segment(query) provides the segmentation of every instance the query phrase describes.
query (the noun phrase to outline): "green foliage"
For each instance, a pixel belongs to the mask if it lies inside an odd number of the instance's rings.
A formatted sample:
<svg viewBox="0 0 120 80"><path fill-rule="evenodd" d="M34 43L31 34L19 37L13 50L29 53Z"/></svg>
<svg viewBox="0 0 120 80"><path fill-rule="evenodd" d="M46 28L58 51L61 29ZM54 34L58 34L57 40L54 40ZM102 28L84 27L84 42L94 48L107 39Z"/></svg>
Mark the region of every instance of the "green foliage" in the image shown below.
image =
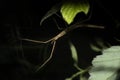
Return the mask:
<svg viewBox="0 0 120 80"><path fill-rule="evenodd" d="M117 72L120 68L120 46L113 46L110 48L108 48L101 39L97 39L96 42L97 45L91 44L90 45L93 50L97 52L100 51L102 51L103 54L102 55L98 55L97 57L93 59L92 64L93 65L91 69L90 69L89 65L87 69L81 69L78 65L78 54L76 49L73 43L71 42L69 42L70 49L72 58L74 62L73 66L78 70L77 72L70 77L65 79L66 80L72 80L76 77L79 76L80 78L80 80L86 80L87 78L82 75L87 72L91 75L90 76L88 80L115 80L117 76ZM45 15L41 20L40 23L40 25L48 18L52 16L53 14L57 14L57 13L59 10L62 16L62 19L65 21L70 25L74 20L77 14L82 12L87 15L89 11L90 7L88 0L66 0L65 2L64 0L62 4L58 4L52 7ZM52 42L52 46L50 46L51 51L48 52L50 53L49 55L47 51L47 47L44 55L45 55L44 59L45 61L38 69L38 70L45 66L47 62L51 59L54 52L54 47L55 49L56 42L59 38L63 36L72 30L79 27L86 26L92 28L97 26L95 26L90 24L86 25L85 24L83 25L77 24L74 26L70 26L68 27L56 36L46 41L41 41L38 43L43 43L45 44L49 43L51 44ZM37 42L39 41L35 41L33 42ZM120 40L115 39L118 41ZM31 40L30 40L28 41L33 41ZM85 54L83 53L82 53L80 54ZM98 26L97 27L98 29Z"/></svg>
<svg viewBox="0 0 120 80"><path fill-rule="evenodd" d="M102 51L103 54L98 56L95 58L94 58L92 62L93 66L91 70L89 72L90 76L89 80L116 80L117 76L117 73L120 68L120 46L113 46L109 48Z"/></svg>
<svg viewBox="0 0 120 80"><path fill-rule="evenodd" d="M83 12L86 14L88 14L90 6L87 0L74 0L76 1L72 0L67 0L69 1L63 1L62 6L60 2L60 4L57 4L50 9L43 17L40 22L40 25L42 25L42 24L46 19L50 17L54 14L55 14L59 11L60 11L64 20L69 24L71 24L73 21L75 17L78 13Z"/></svg>
<svg viewBox="0 0 120 80"><path fill-rule="evenodd" d="M78 58L77 51L74 45L70 42L69 45L70 43L70 48L73 60L74 60L74 64L78 64Z"/></svg>
<svg viewBox="0 0 120 80"><path fill-rule="evenodd" d="M95 45L94 44L90 44L91 49L94 51L98 52L102 50L103 49L101 49Z"/></svg>
<svg viewBox="0 0 120 80"><path fill-rule="evenodd" d="M107 48L111 46L109 43L104 43L106 42L101 39L97 38L95 41L96 44L92 43L90 43L90 46L93 51L98 52L102 51L102 50Z"/></svg>
<svg viewBox="0 0 120 80"><path fill-rule="evenodd" d="M90 6L87 0L74 0L76 1L72 0L71 0L64 2L62 6L61 5L61 10L60 11L62 15L64 20L69 24L71 24L73 21L75 17L78 13L83 12L86 14L88 14L88 13Z"/></svg>
<svg viewBox="0 0 120 80"><path fill-rule="evenodd" d="M72 80L76 77L80 76L80 80L85 80L86 78L82 75L87 72L89 68L85 69L85 70L80 68L78 65L78 54L76 49L74 45L70 42L71 43L69 43L72 56L72 58L74 62L74 67L79 71L75 73L70 77L65 79L66 80Z"/></svg>

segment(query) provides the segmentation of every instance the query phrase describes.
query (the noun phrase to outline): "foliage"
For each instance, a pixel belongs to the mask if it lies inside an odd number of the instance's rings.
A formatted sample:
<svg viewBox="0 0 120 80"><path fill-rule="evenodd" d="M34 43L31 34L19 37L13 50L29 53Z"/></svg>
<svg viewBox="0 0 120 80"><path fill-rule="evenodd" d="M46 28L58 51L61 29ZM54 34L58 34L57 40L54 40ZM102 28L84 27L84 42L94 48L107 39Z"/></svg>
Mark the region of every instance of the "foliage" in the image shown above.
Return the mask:
<svg viewBox="0 0 120 80"><path fill-rule="evenodd" d="M99 55L95 58L94 58L92 62L93 66L91 70L89 71L90 77L88 80L101 80L99 79L104 80L116 80L117 78L117 73L120 68L120 46L113 46L109 48L102 51L103 54L101 55Z"/></svg>
<svg viewBox="0 0 120 80"><path fill-rule="evenodd" d="M75 63L73 63L77 65L78 64L78 60L77 51L74 45L70 42L69 45L70 43L70 48L72 55L72 57Z"/></svg>
<svg viewBox="0 0 120 80"><path fill-rule="evenodd" d="M62 15L64 20L69 24L71 24L73 21L75 17L78 13L83 12L86 14L88 14L89 8L90 6L87 0L79 0L75 1L72 0L64 2L60 10L60 11Z"/></svg>

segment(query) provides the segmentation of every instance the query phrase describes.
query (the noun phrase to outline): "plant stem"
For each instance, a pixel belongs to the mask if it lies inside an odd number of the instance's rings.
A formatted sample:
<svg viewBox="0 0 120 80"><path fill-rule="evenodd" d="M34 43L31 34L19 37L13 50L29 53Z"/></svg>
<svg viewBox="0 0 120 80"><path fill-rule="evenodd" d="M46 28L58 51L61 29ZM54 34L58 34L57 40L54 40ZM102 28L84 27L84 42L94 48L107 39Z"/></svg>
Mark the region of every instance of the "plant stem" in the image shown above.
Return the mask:
<svg viewBox="0 0 120 80"><path fill-rule="evenodd" d="M91 67L90 65L87 69L78 71L78 72L72 75L69 79L71 79L71 80L78 76L83 74L87 72L88 72L88 71Z"/></svg>

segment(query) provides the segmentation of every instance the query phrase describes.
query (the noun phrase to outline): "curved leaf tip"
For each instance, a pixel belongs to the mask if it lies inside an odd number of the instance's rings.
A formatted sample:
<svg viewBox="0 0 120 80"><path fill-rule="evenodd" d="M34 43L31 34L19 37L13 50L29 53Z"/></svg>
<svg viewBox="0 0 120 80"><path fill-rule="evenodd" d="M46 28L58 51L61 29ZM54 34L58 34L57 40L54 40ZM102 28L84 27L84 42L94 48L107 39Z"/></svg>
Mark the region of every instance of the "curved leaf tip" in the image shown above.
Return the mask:
<svg viewBox="0 0 120 80"><path fill-rule="evenodd" d="M54 5L43 17L40 22L40 26L41 26L43 22L54 14L58 12L56 11L59 11L61 6L61 3Z"/></svg>

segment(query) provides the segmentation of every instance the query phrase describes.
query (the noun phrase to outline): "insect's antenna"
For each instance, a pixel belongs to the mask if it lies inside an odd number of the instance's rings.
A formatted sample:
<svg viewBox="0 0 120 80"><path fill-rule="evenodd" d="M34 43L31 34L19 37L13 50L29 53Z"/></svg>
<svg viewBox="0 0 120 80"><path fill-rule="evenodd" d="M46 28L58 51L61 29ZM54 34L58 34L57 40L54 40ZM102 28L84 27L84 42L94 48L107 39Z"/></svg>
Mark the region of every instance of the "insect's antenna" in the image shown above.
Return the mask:
<svg viewBox="0 0 120 80"><path fill-rule="evenodd" d="M55 47L56 41L53 41L53 44L52 49L50 55L46 61L41 65L38 65L36 71L37 72L38 71L46 65L51 59L53 55Z"/></svg>
<svg viewBox="0 0 120 80"><path fill-rule="evenodd" d="M55 15L62 19L62 17L57 13L55 13Z"/></svg>
<svg viewBox="0 0 120 80"><path fill-rule="evenodd" d="M56 25L59 30L63 30L62 29L57 23L56 19L53 17L53 21L54 21Z"/></svg>

